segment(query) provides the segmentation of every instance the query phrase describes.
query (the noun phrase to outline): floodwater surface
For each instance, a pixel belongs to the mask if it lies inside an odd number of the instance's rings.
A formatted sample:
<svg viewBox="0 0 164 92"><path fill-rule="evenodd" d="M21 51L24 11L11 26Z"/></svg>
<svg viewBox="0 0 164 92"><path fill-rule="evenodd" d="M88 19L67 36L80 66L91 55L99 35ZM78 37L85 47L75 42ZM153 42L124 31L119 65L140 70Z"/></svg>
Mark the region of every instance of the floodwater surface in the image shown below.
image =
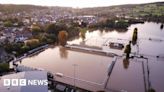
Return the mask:
<svg viewBox="0 0 164 92"><path fill-rule="evenodd" d="M56 76L56 80L83 88L93 91L103 90L105 83L107 80L108 69L110 65L113 58L111 57L101 56L93 54L90 54L79 52L68 50L64 48L57 46L53 48L49 48L42 52L37 55L30 57L28 57L22 60L21 64L24 65L37 68L41 68L46 70L49 71L55 75L57 73L61 73L65 76L61 78L57 77ZM120 42L127 44L128 41L131 40L132 34L135 27L139 28L138 29L138 39L139 37L138 44L139 42L138 47L134 46L133 47L132 52L145 55L148 58L155 58L159 55L161 57L159 62L158 59L149 60L150 74L150 79L152 86L156 91L156 92L160 92L164 91L163 87L164 83L164 73L162 72L163 66L162 60L163 62L164 60L164 29L160 29L160 22L159 24L151 22L146 22L143 24L135 24L130 26L127 31L124 32L120 32L116 30L109 31L105 30L102 31L98 30L92 31L88 31L87 30L85 42L84 40L83 42L81 38L77 38L73 40L68 42L70 44L83 44L91 46L96 46L101 47L107 40L110 41L118 41L118 39L122 39L122 41ZM117 60L112 72L111 77L108 81L107 88L110 90L125 90L128 92L144 92L145 88L144 87L143 68L141 62L138 62L134 60L130 60L129 62L123 62L123 56L122 58ZM123 53L123 51L119 52L116 53ZM134 49L139 49L137 50ZM73 79L75 78L76 80Z"/></svg>

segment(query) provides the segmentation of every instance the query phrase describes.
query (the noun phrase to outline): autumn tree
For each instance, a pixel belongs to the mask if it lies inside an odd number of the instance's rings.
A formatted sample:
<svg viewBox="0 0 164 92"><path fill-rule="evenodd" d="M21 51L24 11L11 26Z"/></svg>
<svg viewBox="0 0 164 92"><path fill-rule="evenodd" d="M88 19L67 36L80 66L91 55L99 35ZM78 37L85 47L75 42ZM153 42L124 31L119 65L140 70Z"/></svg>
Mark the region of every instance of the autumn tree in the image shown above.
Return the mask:
<svg viewBox="0 0 164 92"><path fill-rule="evenodd" d="M58 40L60 45L65 46L67 42L68 34L66 31L60 31L58 35Z"/></svg>

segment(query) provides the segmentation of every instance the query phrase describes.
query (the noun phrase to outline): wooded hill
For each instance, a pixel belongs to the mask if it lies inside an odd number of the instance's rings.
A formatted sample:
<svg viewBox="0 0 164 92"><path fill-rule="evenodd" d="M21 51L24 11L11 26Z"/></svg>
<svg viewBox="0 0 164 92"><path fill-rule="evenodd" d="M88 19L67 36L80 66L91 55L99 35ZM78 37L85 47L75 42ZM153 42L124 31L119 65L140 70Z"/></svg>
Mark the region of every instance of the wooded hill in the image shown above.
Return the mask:
<svg viewBox="0 0 164 92"><path fill-rule="evenodd" d="M156 3L139 4L133 4L119 5L104 7L100 7L86 8L76 9L78 8L62 7L55 7L57 6L51 7L40 6L28 5L18 5L4 4L0 4L0 11L3 12L17 12L24 11L39 10L45 9L52 10L60 12L68 12L77 15L93 15L101 17L107 17L107 18L118 15L120 16L124 16L139 17L158 17L163 18L164 16L164 2L154 2Z"/></svg>

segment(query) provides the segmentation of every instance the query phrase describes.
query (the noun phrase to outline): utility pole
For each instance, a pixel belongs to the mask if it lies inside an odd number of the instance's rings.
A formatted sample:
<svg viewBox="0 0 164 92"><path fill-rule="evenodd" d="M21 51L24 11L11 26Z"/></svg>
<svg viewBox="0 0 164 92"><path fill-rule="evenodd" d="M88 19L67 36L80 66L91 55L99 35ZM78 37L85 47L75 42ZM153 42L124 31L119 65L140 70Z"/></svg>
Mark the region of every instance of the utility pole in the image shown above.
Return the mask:
<svg viewBox="0 0 164 92"><path fill-rule="evenodd" d="M75 85L76 77L76 66L79 66L77 64L73 64L74 70L74 87L76 90L76 83Z"/></svg>

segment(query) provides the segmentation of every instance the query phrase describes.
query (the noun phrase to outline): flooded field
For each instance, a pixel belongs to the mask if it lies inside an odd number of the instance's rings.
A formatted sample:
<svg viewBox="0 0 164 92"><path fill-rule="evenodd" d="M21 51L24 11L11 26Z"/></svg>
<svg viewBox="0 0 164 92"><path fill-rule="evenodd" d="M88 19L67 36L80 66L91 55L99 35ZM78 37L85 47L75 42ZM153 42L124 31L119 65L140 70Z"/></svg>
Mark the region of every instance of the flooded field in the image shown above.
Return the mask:
<svg viewBox="0 0 164 92"><path fill-rule="evenodd" d="M107 82L106 90L124 90L128 92L144 92L146 87L144 86L143 69L142 63L143 61L146 68L147 64L144 60L139 61L131 59L127 62L123 62L124 57L119 58L116 62L111 75L108 81L107 79L108 69L110 65L113 58L111 57L100 56L98 55L79 52L68 50L64 48L58 47L53 48L49 48L37 55L23 59L21 62L22 65L38 68L42 68L53 73L53 74L58 73L63 73L64 77L62 78L56 77L56 80L83 88L93 91L104 90L104 84L107 80ZM143 24L139 24L131 25L126 32L118 32L117 30L109 31L105 31L96 30L91 32L87 31L85 42L80 37L68 42L70 44L80 44L92 46L96 46L101 47L104 43L109 42L121 42L125 44L131 39L134 28L137 27L138 29L138 35L139 39L138 42L138 46L132 46L132 52L144 55L148 59L148 63L150 72L149 76L149 80L151 83L151 87L155 89L158 92L162 92L164 91L163 87L164 83L164 77L164 73L162 72L163 68L164 60L164 29L160 29L160 24L150 22L146 22ZM123 54L123 50L114 50L109 48L108 50L117 54ZM156 57L159 56L159 58Z"/></svg>
<svg viewBox="0 0 164 92"><path fill-rule="evenodd" d="M73 85L74 85L74 81L73 79L74 77L83 81L79 81L79 82L83 82L82 83L80 87L85 88L89 90L95 90L102 89L103 84L107 76L108 67L109 67L112 60L112 58L96 55L89 54L80 52L70 51L60 47L56 47L54 48L50 48L34 57L27 58L23 60L22 60L21 64L32 67L45 69L45 70L49 71L55 75L55 73L62 73L64 76L65 77L61 78L56 77L57 80L63 82ZM78 87L78 82L78 81L75 82ZM76 66L73 65L76 64ZM90 86L91 84L93 86ZM75 76L74 74L75 72ZM87 86L88 84L89 86Z"/></svg>
<svg viewBox="0 0 164 92"><path fill-rule="evenodd" d="M131 60L127 61L123 61L123 59L118 59L116 63L112 73L108 82L107 89L117 91L121 90L126 92L145 92L144 82L143 73L142 61Z"/></svg>

